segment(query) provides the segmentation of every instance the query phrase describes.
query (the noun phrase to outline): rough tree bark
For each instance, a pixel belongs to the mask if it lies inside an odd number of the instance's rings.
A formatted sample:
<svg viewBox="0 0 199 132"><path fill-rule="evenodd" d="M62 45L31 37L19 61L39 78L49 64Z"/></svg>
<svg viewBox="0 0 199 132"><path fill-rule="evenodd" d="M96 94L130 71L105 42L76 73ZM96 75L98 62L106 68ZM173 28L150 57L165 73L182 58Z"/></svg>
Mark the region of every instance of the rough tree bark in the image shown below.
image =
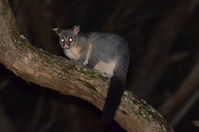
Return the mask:
<svg viewBox="0 0 199 132"><path fill-rule="evenodd" d="M18 76L25 80L59 92L63 94L75 96L83 99L91 103L100 109L102 109L106 95L107 90L109 83L109 79L98 73L82 66L76 63L66 60L65 58L56 56L42 50L34 47L28 42L24 36L20 34L17 28L13 14L10 8L7 0L1 0L0 3L0 62L8 69L13 72ZM157 132L174 131L163 118L160 114L144 101L140 99L131 93L126 90L123 96L121 104L119 108L116 113L115 120L125 129L129 132Z"/></svg>

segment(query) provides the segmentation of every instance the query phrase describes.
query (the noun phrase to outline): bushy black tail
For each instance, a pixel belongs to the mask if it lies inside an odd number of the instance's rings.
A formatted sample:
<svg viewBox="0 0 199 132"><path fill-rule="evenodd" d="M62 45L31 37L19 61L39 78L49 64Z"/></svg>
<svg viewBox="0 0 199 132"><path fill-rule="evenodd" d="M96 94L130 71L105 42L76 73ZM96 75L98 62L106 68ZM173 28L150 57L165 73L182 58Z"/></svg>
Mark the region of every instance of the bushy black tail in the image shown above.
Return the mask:
<svg viewBox="0 0 199 132"><path fill-rule="evenodd" d="M110 125L114 117L116 111L119 105L120 105L121 99L122 94L126 87L126 80L127 68L121 67L125 70L119 69L114 70L116 71L111 79L110 87L108 91L106 101L105 99L105 104L103 109L102 118L98 129L97 132L104 132L111 127L110 126Z"/></svg>

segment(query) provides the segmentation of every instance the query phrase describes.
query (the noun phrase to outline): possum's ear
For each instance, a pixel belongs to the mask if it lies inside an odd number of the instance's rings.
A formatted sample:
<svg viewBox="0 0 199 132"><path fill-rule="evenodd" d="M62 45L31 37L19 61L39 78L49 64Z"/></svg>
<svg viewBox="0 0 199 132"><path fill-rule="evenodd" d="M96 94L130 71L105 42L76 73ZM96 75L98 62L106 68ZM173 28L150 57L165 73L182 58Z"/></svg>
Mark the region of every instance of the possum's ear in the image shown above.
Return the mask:
<svg viewBox="0 0 199 132"><path fill-rule="evenodd" d="M57 35L61 35L59 34L63 31L62 30L58 28L54 28L51 30L55 31L55 32Z"/></svg>
<svg viewBox="0 0 199 132"><path fill-rule="evenodd" d="M75 26L74 25L72 29L75 36L76 35L80 32L80 26L76 25Z"/></svg>

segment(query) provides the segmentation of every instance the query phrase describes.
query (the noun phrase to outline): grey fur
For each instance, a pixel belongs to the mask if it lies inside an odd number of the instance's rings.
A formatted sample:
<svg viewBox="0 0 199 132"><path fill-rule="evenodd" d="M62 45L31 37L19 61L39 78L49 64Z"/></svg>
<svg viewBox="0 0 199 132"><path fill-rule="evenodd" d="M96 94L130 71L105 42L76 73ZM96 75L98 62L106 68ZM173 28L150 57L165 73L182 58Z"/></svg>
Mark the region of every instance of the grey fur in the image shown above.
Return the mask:
<svg viewBox="0 0 199 132"><path fill-rule="evenodd" d="M113 33L109 33L95 32L83 34L79 33L80 28L79 26L75 26L71 29L63 30L56 28L53 30L59 35L60 39L60 44L63 49L65 54L69 59L73 59L80 62L81 63L88 66L90 68L99 70L100 72L104 72L111 76L112 76L111 81L110 87L108 93L105 103L102 118L102 126L105 125L109 124L114 116L116 110L120 103L120 100L123 92L126 87L126 79L129 62L129 58L128 45L125 39L118 35ZM70 37L72 37L74 41L69 44L69 42L63 43L61 42L61 38L64 38L66 42ZM65 45L70 45L68 46ZM66 48L63 47L68 47Z"/></svg>

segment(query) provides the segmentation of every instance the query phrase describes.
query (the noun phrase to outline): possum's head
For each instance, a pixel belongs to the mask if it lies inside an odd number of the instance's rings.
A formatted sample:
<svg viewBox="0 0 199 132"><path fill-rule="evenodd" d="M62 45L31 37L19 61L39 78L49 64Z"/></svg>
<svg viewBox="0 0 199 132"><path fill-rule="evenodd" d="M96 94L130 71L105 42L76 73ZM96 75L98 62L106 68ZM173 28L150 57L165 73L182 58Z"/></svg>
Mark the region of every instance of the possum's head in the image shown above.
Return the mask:
<svg viewBox="0 0 199 132"><path fill-rule="evenodd" d="M64 30L58 28L54 28L52 29L56 32L60 39L60 44L63 49L69 49L73 46L75 45L77 36L80 30L80 26L74 26L73 28Z"/></svg>

